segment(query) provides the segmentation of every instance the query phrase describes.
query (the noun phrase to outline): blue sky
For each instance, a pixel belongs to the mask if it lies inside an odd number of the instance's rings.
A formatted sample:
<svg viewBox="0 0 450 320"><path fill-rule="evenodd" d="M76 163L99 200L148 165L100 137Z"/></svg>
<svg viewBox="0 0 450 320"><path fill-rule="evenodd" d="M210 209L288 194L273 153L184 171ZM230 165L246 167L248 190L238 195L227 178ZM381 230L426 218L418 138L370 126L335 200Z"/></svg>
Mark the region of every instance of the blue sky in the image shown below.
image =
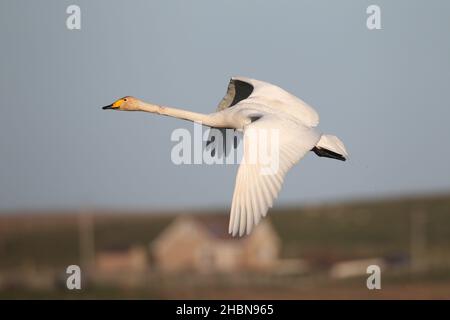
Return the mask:
<svg viewBox="0 0 450 320"><path fill-rule="evenodd" d="M276 205L316 203L408 194L443 192L450 190L449 107L448 96L450 80L450 3L446 1L375 1L381 8L382 30L369 31L366 27L366 8L374 1L203 1L75 1L81 8L82 30L70 31L65 27L66 9L73 1L16 1L0 3L0 35L2 40L0 86L2 100L0 123L0 209L73 208L83 206L137 208L194 208L229 207L237 166L174 165L169 158L174 143L169 139L173 130L182 127L193 131L192 123L143 113L104 112L99 108L124 95L132 95L147 101L208 113L213 111L224 94L230 76L241 75L275 83L306 101L320 113L320 131L340 136L350 153L350 160L345 163L308 155L288 175Z"/></svg>

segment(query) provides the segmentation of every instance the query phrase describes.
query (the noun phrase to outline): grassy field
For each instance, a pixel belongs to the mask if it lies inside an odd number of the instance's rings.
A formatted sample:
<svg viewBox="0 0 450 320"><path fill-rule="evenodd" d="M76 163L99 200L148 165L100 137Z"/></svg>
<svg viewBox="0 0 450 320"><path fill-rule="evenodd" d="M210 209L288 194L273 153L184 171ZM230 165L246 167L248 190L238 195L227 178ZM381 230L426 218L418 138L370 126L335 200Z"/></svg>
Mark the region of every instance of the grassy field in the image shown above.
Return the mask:
<svg viewBox="0 0 450 320"><path fill-rule="evenodd" d="M315 277L288 279L285 286L266 284L260 287L252 285L242 287L214 285L180 288L166 291L163 286L156 290L126 291L109 288L84 293L84 297L177 298L304 298L363 298L416 298L449 298L450 286L450 196L420 197L391 200L367 201L310 207L274 209L270 213L270 218L283 243L282 256L286 258L296 257L308 260L320 270L320 266L327 265L340 260L379 257L409 257L410 252L412 219L418 211L424 218L425 252L423 258L428 267L427 272L412 279L409 274L387 274L389 281L378 295L368 292L359 280L333 282L319 274ZM19 270L59 269L71 264L80 264L78 214L74 212L46 212L34 213L19 212L0 214L0 272ZM120 247L139 244L147 246L172 220L178 213L116 212L92 212L94 224L95 250ZM0 292L0 297L15 297L36 296L35 291ZM71 294L47 292L44 297L61 296L71 298ZM201 211L182 214L228 214L224 211L207 212Z"/></svg>
<svg viewBox="0 0 450 320"><path fill-rule="evenodd" d="M249 279L235 279L234 283L223 281L205 281L201 284L189 285L177 283L175 279L143 288L103 287L96 287L88 286L80 291L70 291L61 287L49 290L41 289L8 288L7 290L0 290L0 299L227 299L262 299L267 300L288 299L450 299L450 277L448 272L442 273L420 275L396 274L385 274L383 277L381 290L368 290L365 285L366 277L357 277L349 279L331 279L324 277L304 277L288 278L283 282L274 283L249 281Z"/></svg>
<svg viewBox="0 0 450 320"><path fill-rule="evenodd" d="M408 252L410 243L411 213L421 209L426 215L426 238L430 256L446 254L450 252L450 196L429 198L417 198L383 201L376 201L302 208L275 209L270 212L270 218L283 242L283 257L320 257L336 259L392 255ZM28 263L58 267L79 260L79 235L77 214L72 212L28 213L15 214L7 213L0 215L0 268L16 267ZM112 213L94 212L95 246L100 249L138 244L148 245L174 218L177 213L154 214L142 212L116 212ZM228 214L225 212L201 212L191 214Z"/></svg>

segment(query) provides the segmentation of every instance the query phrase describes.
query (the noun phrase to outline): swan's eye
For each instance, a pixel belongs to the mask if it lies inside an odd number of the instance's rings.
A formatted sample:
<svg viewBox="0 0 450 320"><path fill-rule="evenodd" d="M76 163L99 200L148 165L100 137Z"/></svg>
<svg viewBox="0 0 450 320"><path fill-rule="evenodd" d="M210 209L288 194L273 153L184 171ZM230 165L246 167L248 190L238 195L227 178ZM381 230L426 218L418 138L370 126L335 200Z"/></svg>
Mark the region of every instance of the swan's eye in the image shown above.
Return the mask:
<svg viewBox="0 0 450 320"><path fill-rule="evenodd" d="M125 102L128 100L125 98L122 100Z"/></svg>

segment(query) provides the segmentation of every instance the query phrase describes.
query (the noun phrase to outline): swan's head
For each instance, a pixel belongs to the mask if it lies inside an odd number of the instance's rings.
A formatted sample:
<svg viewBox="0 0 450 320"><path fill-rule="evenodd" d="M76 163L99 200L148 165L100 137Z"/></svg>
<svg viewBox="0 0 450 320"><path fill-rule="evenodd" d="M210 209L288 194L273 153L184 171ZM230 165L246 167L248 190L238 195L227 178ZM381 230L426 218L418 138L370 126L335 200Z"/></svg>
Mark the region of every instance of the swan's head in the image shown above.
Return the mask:
<svg viewBox="0 0 450 320"><path fill-rule="evenodd" d="M102 109L106 110L108 109L126 111L136 111L140 110L139 108L140 100L137 99L131 96L127 96L117 100L113 103L109 105L103 107Z"/></svg>

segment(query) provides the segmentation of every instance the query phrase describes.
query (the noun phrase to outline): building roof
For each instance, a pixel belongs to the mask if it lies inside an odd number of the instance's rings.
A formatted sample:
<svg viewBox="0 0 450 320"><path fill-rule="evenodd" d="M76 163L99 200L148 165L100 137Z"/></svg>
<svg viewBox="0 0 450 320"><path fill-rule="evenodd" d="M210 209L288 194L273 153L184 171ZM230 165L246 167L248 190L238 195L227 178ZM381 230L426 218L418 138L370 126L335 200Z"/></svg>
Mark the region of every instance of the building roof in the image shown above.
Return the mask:
<svg viewBox="0 0 450 320"><path fill-rule="evenodd" d="M209 233L209 234L215 238L221 239L234 240L239 239L236 237L231 237L228 233L228 225L229 221L227 215L218 215L205 215L189 217L194 221L202 225Z"/></svg>

